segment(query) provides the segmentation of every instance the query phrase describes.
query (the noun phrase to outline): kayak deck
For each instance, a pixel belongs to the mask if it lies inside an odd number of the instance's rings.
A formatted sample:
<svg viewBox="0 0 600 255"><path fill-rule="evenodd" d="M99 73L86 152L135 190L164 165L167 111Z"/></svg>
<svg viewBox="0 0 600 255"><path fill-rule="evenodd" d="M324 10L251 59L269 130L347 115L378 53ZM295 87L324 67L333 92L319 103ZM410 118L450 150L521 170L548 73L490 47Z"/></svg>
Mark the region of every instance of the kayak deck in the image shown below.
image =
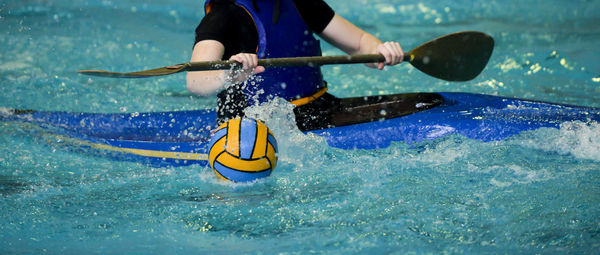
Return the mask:
<svg viewBox="0 0 600 255"><path fill-rule="evenodd" d="M429 110L401 117L378 122L336 128L332 130L314 132L320 135L325 136L330 146L344 148L360 148L371 149L388 147L391 141L402 141L408 143L415 143L438 138L455 133L471 139L476 139L486 142L490 141L501 140L525 131L546 127L559 128L561 123L572 121L593 122L600 122L600 108L585 107L550 103L546 102L468 93L440 93L444 98L444 103ZM365 144L364 140L369 140L369 144Z"/></svg>
<svg viewBox="0 0 600 255"><path fill-rule="evenodd" d="M436 139L451 134L459 134L468 138L486 141L501 140L525 131L546 127L557 128L563 123L569 121L600 122L600 108L584 107L485 95L464 93L416 93L377 97L347 99L347 109L356 109L339 113L334 127L307 131L324 137L330 146L345 149L368 149L385 148L392 142L417 143L426 140ZM16 112L5 118L35 123L45 127L62 140L74 145L92 148L119 159L140 161L159 166L176 166L194 164L206 164L206 148L211 132L215 127L216 113L211 110L106 114L96 113L46 112L28 111ZM369 122L357 123L360 110L366 112L362 119L369 118ZM402 98L412 98L400 103Z"/></svg>

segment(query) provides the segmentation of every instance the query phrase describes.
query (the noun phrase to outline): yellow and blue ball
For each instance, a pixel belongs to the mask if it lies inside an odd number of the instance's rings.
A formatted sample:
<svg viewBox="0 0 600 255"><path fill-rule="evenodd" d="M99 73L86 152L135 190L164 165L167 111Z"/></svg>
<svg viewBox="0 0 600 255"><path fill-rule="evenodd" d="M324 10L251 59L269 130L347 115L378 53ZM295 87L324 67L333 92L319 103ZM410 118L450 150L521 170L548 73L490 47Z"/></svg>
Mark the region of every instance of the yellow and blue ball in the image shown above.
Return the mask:
<svg viewBox="0 0 600 255"><path fill-rule="evenodd" d="M277 161L277 143L273 135L266 125L259 121L249 118L244 117L240 118L231 119L220 125L213 135L209 145L209 163L211 167L218 176L223 179L235 182L249 182L269 176L276 165Z"/></svg>

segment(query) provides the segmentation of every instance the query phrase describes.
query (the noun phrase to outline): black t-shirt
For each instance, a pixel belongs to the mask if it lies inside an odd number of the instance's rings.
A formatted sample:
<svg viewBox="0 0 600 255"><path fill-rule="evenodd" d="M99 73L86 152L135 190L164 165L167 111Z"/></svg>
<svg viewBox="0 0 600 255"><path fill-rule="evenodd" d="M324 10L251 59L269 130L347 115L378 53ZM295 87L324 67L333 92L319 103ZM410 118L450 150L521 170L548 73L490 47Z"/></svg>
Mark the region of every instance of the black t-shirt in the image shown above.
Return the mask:
<svg viewBox="0 0 600 255"><path fill-rule="evenodd" d="M211 11L204 17L196 29L195 43L204 40L215 40L221 42L225 47L223 59L229 59L231 56L241 52L248 53L255 53L258 45L258 34L251 16L243 9L230 0L214 0ZM329 23L334 15L334 10L322 0L292 0L307 26L315 33L321 33Z"/></svg>

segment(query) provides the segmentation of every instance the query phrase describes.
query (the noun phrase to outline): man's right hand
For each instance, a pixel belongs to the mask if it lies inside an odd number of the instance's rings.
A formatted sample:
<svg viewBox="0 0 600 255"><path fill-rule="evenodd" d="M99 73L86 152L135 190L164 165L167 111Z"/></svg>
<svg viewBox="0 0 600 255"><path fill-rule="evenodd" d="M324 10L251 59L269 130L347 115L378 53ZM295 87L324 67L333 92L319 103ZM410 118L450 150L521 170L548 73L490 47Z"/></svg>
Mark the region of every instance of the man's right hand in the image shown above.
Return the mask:
<svg viewBox="0 0 600 255"><path fill-rule="evenodd" d="M241 70L234 70L230 73L231 77L233 83L240 83L245 81L254 74L260 73L265 71L265 67L261 66L258 66L258 58L256 54L248 53L240 53L235 55L231 56L229 60L233 60L238 62L242 64L243 66Z"/></svg>

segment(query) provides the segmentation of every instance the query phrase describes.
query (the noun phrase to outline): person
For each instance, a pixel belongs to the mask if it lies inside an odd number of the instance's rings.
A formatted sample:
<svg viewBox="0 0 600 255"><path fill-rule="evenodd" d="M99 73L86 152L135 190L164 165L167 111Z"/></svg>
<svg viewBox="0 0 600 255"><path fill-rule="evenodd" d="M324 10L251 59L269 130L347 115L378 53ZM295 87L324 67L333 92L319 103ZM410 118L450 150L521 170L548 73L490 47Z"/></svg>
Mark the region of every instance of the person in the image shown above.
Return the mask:
<svg viewBox="0 0 600 255"><path fill-rule="evenodd" d="M321 55L320 45L314 34L336 47L349 54L382 54L385 58L385 62L367 64L367 66L381 70L387 65L395 65L402 62L404 54L399 42L383 42L335 13L329 5L322 0L208 0L205 4L206 14L196 29L196 38L190 62L222 60L226 59L238 61L243 66L241 70L225 70L188 72L186 79L188 91L198 95L207 96L217 93L217 108L218 122L222 122L230 118L243 115L243 110L248 106L268 101L276 96L281 97L296 105L295 111L297 124L302 131L322 127L322 123L327 123L327 112L335 110L337 106L335 97L326 92L327 85L322 76L320 68L315 66L266 68L257 64L259 58L297 57Z"/></svg>

